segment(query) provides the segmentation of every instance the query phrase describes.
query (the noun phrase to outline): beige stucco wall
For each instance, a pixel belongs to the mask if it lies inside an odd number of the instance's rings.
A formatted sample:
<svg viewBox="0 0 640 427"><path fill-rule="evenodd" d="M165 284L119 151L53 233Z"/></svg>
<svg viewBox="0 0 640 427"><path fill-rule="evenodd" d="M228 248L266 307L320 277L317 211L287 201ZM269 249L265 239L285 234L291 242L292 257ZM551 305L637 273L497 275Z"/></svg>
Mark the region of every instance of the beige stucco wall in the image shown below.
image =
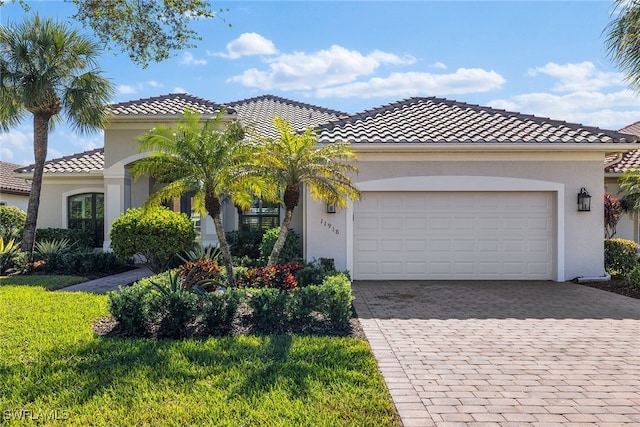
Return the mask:
<svg viewBox="0 0 640 427"><path fill-rule="evenodd" d="M474 176L512 178L550 182L563 189L563 196L559 208L563 210L563 221L558 232L563 233L565 249L560 255L564 262L564 271L561 280L569 280L579 276L583 277L604 276L603 239L603 215L602 204L595 202L603 199L603 169L604 153L588 152L430 152L426 152L360 153L358 164L359 174L354 178L356 183L400 177L415 177L427 181L433 177L469 177L471 187ZM307 195L306 200L307 207L305 255L309 258L330 257L335 259L338 268L348 268L349 252L348 243L352 225L351 211L346 209L336 214L327 214L324 205L314 203ZM585 187L593 197L592 212L577 212L577 195L581 187ZM396 190L403 190L401 183Z"/></svg>
<svg viewBox="0 0 640 427"><path fill-rule="evenodd" d="M43 184L41 192L39 210L37 224L38 228L67 228L67 198L73 195L96 192L103 193L104 189L103 178L99 175L92 176L59 177L45 176L43 179Z"/></svg>
<svg viewBox="0 0 640 427"><path fill-rule="evenodd" d="M17 207L22 210L26 212L28 207L28 203L29 195L22 195L7 193L0 192L0 203L8 205Z"/></svg>

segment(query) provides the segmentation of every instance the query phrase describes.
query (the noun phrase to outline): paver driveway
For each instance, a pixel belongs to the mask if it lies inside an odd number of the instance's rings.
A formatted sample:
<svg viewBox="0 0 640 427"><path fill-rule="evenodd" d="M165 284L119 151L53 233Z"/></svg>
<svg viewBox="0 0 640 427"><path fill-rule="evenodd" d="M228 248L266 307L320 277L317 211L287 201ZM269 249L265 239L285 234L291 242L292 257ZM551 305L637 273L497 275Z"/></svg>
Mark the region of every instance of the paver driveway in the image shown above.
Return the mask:
<svg viewBox="0 0 640 427"><path fill-rule="evenodd" d="M640 301L572 283L536 282L361 282L354 282L354 305L405 427L439 425L640 425Z"/></svg>

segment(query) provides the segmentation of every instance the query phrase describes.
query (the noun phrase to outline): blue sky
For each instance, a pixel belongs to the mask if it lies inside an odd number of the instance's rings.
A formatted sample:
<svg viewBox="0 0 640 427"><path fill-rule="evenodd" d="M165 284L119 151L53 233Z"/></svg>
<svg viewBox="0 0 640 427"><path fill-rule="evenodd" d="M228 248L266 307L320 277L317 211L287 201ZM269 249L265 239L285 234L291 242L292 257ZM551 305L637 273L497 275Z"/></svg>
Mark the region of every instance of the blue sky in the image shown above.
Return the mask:
<svg viewBox="0 0 640 427"><path fill-rule="evenodd" d="M131 63L127 56L117 51L104 51L100 61L101 67L117 88L116 102L177 92L186 92L221 103L268 94L353 113L412 96L435 96L610 129L618 129L640 119L640 96L630 90L606 54L604 28L611 18L612 1L253 1L213 2L214 8L230 8L222 16L231 28L219 19L195 22L195 27L203 38L198 47L179 52L171 59L142 69ZM5 161L29 165L33 160L31 120L0 136L0 158ZM102 146L102 134L76 135L62 124L50 136L49 159ZM56 0L28 2L41 15L68 21L74 10L73 5ZM19 6L10 4L0 7L0 23L21 21L25 13Z"/></svg>

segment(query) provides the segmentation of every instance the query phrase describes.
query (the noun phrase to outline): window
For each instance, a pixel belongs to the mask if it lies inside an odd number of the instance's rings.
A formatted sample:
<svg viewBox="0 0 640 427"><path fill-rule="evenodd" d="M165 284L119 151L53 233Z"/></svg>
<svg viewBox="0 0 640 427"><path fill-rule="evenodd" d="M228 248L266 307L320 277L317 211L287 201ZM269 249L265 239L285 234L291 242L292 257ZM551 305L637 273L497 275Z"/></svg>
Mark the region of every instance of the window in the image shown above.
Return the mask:
<svg viewBox="0 0 640 427"><path fill-rule="evenodd" d="M173 211L178 212L184 213L192 220L194 228L198 236L200 235L201 227L201 218L200 214L194 207L194 198L195 192L189 192L184 194L179 198L172 199L170 202L163 204Z"/></svg>
<svg viewBox="0 0 640 427"><path fill-rule="evenodd" d="M265 230L279 226L280 214L280 205L277 203L270 203L258 198L254 197L252 207L247 211L240 213L240 230L252 230L261 229Z"/></svg>
<svg viewBox="0 0 640 427"><path fill-rule="evenodd" d="M68 197L68 228L87 231L92 237L94 247L102 247L104 239L104 193L85 193Z"/></svg>

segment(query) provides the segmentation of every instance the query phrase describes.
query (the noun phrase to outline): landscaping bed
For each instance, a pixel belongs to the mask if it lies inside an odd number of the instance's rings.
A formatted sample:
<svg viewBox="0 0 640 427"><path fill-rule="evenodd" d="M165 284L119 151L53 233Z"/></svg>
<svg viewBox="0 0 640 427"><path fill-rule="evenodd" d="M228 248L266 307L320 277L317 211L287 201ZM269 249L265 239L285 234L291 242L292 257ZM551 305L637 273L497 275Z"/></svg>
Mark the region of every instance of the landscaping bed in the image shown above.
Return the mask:
<svg viewBox="0 0 640 427"><path fill-rule="evenodd" d="M629 286L629 285L624 277L613 277L608 281L580 283L582 285L614 293L633 298L640 299L640 288L636 288Z"/></svg>

